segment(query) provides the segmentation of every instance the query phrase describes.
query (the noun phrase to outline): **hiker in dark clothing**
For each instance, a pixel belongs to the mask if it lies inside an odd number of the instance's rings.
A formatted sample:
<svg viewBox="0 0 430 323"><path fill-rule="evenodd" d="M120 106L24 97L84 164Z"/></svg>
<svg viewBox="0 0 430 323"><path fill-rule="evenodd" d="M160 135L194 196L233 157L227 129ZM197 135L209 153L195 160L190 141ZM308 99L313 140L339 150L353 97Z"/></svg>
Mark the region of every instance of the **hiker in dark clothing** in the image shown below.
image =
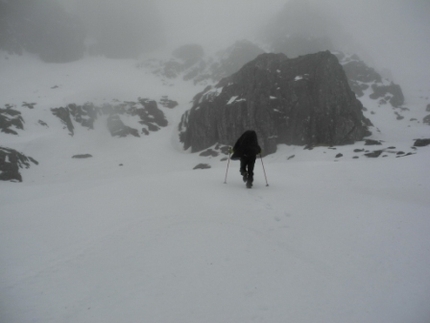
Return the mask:
<svg viewBox="0 0 430 323"><path fill-rule="evenodd" d="M240 159L240 172L247 187L250 188L252 187L253 179L254 172L253 172L257 154L261 153L261 149L258 143L257 135L254 130L246 130L241 136L234 145L233 150L232 160Z"/></svg>

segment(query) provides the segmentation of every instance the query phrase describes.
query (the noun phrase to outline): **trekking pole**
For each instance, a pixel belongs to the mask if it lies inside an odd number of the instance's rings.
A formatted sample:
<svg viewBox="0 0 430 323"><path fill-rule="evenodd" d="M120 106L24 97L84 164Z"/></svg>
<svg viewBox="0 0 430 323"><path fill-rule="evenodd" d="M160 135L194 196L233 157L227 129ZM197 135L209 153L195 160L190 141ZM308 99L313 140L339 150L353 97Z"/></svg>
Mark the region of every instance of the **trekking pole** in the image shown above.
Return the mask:
<svg viewBox="0 0 430 323"><path fill-rule="evenodd" d="M269 186L267 179L267 175L266 174L264 165L263 160L260 152L260 157L262 165L265 178L266 183L266 187Z"/></svg>
<svg viewBox="0 0 430 323"><path fill-rule="evenodd" d="M224 184L227 184L227 177L230 161L230 154L231 154L229 150L228 159L226 170Z"/></svg>

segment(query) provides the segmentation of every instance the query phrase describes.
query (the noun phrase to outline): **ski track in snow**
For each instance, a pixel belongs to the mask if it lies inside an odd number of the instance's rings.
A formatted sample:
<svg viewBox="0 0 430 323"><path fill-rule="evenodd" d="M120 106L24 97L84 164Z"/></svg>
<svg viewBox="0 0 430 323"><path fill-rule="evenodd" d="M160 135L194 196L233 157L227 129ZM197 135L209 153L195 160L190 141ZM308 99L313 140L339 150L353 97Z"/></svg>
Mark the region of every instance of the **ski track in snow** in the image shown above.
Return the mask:
<svg viewBox="0 0 430 323"><path fill-rule="evenodd" d="M280 146L277 153L263 158L269 185L265 181L260 160L256 162L254 187L248 190L240 178L238 162L231 161L227 184L223 183L226 163L217 158L204 158L178 149L176 128L181 114L190 107L190 98L201 90L181 81L167 87L135 67L133 62L89 58L69 65L45 65L26 56L1 62L9 81L0 76L2 86L1 99L3 103L38 102L34 110L23 110L26 130L16 137L0 134L5 146L15 147L39 161L40 165L22 171L24 183L0 182L0 322L230 322L427 322L430 315L427 302L430 296L429 179L425 172L430 156L429 147L420 148L413 156L352 160L356 148L374 149L359 143L330 150L320 146L311 151L298 147ZM112 139L107 133L77 131L72 139L49 112L49 108L73 102L83 103L87 100L135 100L140 96L158 100L162 94L181 103L176 109L164 110L170 126L143 138ZM381 132L375 132L373 138L385 141L384 148L393 145L408 152L413 138L428 135L428 126L407 127L411 123L397 121L393 112L362 98L366 106L377 113L369 116ZM43 115L50 128L43 130L35 125L42 111L47 110ZM91 153L94 157L88 160L71 160L74 153ZM202 160L213 167L206 170L191 170ZM87 70L86 78L79 73ZM61 88L50 89L57 83Z"/></svg>

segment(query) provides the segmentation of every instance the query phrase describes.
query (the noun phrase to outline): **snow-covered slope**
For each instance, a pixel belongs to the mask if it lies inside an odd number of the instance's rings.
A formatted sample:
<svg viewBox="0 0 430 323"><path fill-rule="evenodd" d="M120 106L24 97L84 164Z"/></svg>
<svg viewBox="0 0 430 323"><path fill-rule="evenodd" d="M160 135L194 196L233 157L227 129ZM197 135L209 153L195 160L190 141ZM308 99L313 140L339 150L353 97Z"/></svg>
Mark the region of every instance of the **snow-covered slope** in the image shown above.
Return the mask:
<svg viewBox="0 0 430 323"><path fill-rule="evenodd" d="M0 133L1 145L15 149L36 159L40 163L22 171L23 183L0 182L0 322L357 322L429 322L430 314L427 303L430 296L430 200L430 183L427 171L430 147L411 149L414 138L429 138L429 127L421 124L430 89L408 84L409 88L423 91L405 93L408 110L402 111L404 118L400 121L390 106L380 106L366 95L361 99L375 128L372 139L383 141L381 146L370 148L362 142L352 146L306 149L284 145L263 160L269 184L266 188L261 160L257 161L254 188L248 191L240 179L237 162L230 162L227 184L223 183L227 164L223 157L204 157L182 151L177 139L177 125L183 112L190 108L190 101L202 88L176 79L166 84L129 61L112 61L100 58L91 58L65 65L45 65L30 56L4 58L0 59L0 107L10 103L23 113L25 124L18 136ZM94 131L79 127L72 138L49 109L72 103L126 101L147 97L158 101L164 94L180 104L174 109L162 108L170 125L148 136L120 138L111 137L106 128L96 124ZM365 158L362 150L382 149L387 157ZM88 153L94 157L86 159L72 159L73 155ZM197 163L210 164L210 169L192 170ZM22 106L22 102L37 102L33 110ZM49 127L37 123L41 118Z"/></svg>

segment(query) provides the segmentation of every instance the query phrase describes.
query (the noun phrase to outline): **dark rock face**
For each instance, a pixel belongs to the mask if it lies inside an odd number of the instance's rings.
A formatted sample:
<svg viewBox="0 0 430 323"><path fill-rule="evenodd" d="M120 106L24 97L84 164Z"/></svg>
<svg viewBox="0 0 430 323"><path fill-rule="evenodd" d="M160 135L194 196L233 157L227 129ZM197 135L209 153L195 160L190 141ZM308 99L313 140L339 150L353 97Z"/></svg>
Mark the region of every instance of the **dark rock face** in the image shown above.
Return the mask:
<svg viewBox="0 0 430 323"><path fill-rule="evenodd" d="M18 111L7 105L6 109L4 109L0 108L0 131L8 134L12 134L17 135L18 133L12 128L20 129L24 129L24 121L21 115L21 112Z"/></svg>
<svg viewBox="0 0 430 323"><path fill-rule="evenodd" d="M1 147L0 145L0 180L7 181L22 182L22 177L19 171L20 168L29 168L32 163L38 165L38 162L32 158L24 155L15 150L9 148Z"/></svg>
<svg viewBox="0 0 430 323"><path fill-rule="evenodd" d="M230 145L247 129L253 129L258 133L260 145L265 153L272 153L276 151L276 145L280 143L311 146L322 145L340 145L352 143L370 134L367 127L371 123L362 114L363 107L349 87L345 74L336 57L328 52L322 52L292 59L288 59L284 54L263 54L247 64L239 71L231 76L222 80L213 88L208 88L194 97L193 107L183 115L180 125L180 139L184 144L185 149L191 148L193 152L202 150L218 143Z"/></svg>

